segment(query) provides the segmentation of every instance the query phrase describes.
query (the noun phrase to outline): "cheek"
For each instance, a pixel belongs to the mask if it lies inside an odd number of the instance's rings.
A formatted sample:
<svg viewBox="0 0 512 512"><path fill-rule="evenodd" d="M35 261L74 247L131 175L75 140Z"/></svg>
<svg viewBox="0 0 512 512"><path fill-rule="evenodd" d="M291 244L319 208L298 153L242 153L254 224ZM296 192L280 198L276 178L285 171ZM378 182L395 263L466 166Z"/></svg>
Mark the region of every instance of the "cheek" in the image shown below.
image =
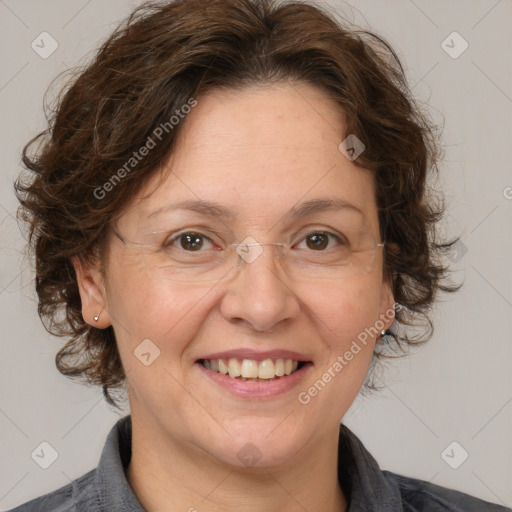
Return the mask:
<svg viewBox="0 0 512 512"><path fill-rule="evenodd" d="M165 360L171 371L178 371L181 361L181 355L201 324L201 310L199 306L206 290L181 284L151 280L143 273L132 272L120 265L110 275L108 284L109 294L109 309L124 368L128 371L134 366L138 369L140 362L134 356L134 352L144 340L149 340L156 346L153 350L163 356L159 362Z"/></svg>
<svg viewBox="0 0 512 512"><path fill-rule="evenodd" d="M370 278L364 280L345 282L343 286L329 287L309 294L307 303L311 310L311 316L319 342L324 345L315 371L307 385L301 391L297 401L304 406L303 414L308 413L308 417L322 417L326 425L333 425L339 422L354 401L367 375L375 345L375 332L372 328L378 318L379 304L379 285Z"/></svg>
<svg viewBox="0 0 512 512"><path fill-rule="evenodd" d="M323 334L321 338L327 342L331 351L340 351L361 333L373 326L378 319L380 295L380 284L370 275L365 279L344 280L335 286L331 285L303 291L304 303L311 312L312 319Z"/></svg>
<svg viewBox="0 0 512 512"><path fill-rule="evenodd" d="M140 280L133 276L127 276L117 281L112 288L112 295L115 299L114 311L116 316L113 323L122 363L126 373L133 407L137 403L171 417L176 424L185 424L184 418L197 406L184 390L183 384L186 373L185 365L190 364L183 356L204 320L204 289L176 285L171 283L159 283ZM196 417L201 411L195 411Z"/></svg>

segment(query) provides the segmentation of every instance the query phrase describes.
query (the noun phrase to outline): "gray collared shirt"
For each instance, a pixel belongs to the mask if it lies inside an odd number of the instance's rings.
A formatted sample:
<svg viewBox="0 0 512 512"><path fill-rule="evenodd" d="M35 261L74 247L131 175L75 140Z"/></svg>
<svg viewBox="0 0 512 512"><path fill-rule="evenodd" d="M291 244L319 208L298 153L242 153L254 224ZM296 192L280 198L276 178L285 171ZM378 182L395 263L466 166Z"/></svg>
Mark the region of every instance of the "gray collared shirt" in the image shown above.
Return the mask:
<svg viewBox="0 0 512 512"><path fill-rule="evenodd" d="M366 449L361 442L345 425L341 424L340 430L338 454L339 466L339 481L349 504L347 512L423 512L434 511L457 512L487 512L512 511L512 509L489 503L463 493L416 479L410 478L380 469L376 461ZM125 473L131 459L131 416L125 416L114 425L107 438L97 467L63 487L19 506L8 512L145 512L129 484Z"/></svg>

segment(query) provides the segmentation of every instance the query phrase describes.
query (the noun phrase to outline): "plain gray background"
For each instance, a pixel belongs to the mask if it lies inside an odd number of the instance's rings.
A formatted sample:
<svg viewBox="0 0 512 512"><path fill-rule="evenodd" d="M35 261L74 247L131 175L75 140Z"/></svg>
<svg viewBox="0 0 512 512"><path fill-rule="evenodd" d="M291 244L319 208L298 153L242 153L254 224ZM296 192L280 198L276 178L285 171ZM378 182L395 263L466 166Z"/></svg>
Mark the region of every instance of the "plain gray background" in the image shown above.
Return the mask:
<svg viewBox="0 0 512 512"><path fill-rule="evenodd" d="M435 312L436 331L433 339L417 353L387 368L384 378L388 389L369 399L358 398L343 420L358 435L383 468L452 488L495 502L512 506L512 451L511 248L512 177L511 173L512 79L512 2L508 0L431 0L355 1L352 9L342 2L329 2L351 20L388 38L403 60L414 95L431 105L432 115L441 124L445 118L444 143L447 150L441 180L449 207L445 233L461 236L462 243L452 255L454 278L466 282L461 291L440 301ZM1 403L0 410L1 447L0 506L1 511L62 486L96 466L107 433L119 416L108 409L99 391L78 385L60 375L54 365L54 356L62 341L47 334L37 316L32 270L23 256L24 241L14 220L17 204L11 184L20 170L20 151L25 142L44 127L42 96L56 74L83 62L138 1L115 0L54 1L0 0L2 57L0 86L2 162L0 204ZM58 452L58 458L47 470L37 466L30 454L44 440ZM59 43L56 51L44 60L30 46L42 32L47 32ZM462 460L465 451L470 455L457 469L451 468ZM470 47L455 59L466 40Z"/></svg>

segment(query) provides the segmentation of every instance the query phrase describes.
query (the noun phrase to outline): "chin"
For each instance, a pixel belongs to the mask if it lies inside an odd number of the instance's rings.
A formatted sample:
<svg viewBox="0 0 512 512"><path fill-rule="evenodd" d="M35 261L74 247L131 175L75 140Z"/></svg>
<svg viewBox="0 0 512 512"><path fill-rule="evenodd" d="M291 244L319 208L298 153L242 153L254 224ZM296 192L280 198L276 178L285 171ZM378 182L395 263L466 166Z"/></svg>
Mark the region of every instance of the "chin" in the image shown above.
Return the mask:
<svg viewBox="0 0 512 512"><path fill-rule="evenodd" d="M284 465L294 459L305 441L305 436L296 430L290 420L291 418L286 419L283 423L290 422L287 426L279 425L283 418L263 419L265 420L252 419L250 426L238 424L235 428L225 428L232 435L227 434L212 440L208 444L208 452L220 462L237 468L258 469L269 468Z"/></svg>

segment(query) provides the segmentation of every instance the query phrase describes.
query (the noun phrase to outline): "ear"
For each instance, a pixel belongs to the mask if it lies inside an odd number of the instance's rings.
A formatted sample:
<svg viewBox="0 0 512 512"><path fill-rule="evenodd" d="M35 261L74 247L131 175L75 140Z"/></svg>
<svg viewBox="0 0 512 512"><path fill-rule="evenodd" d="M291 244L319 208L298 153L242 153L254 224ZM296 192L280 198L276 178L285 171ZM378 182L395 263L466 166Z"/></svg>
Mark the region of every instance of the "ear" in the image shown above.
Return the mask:
<svg viewBox="0 0 512 512"><path fill-rule="evenodd" d="M82 315L86 323L94 327L102 329L112 325L108 311L107 299L104 281L99 269L98 264L93 264L84 261L78 257L73 257L72 262L76 273L82 307ZM98 317L97 322L94 317Z"/></svg>

